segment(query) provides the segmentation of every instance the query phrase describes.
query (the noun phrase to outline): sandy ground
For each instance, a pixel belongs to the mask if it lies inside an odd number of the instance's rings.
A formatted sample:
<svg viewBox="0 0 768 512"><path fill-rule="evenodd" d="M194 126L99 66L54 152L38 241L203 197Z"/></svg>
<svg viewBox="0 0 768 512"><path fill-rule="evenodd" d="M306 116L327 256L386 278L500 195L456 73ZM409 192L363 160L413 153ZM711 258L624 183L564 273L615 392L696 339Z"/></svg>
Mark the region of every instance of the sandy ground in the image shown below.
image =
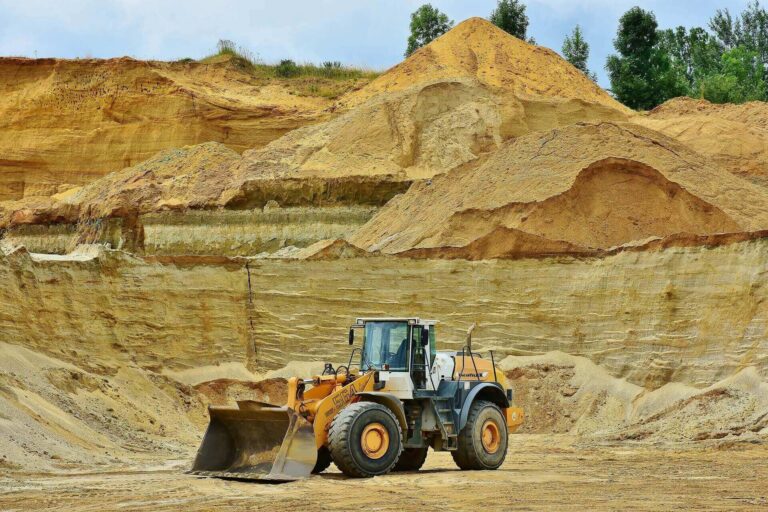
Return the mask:
<svg viewBox="0 0 768 512"><path fill-rule="evenodd" d="M168 510L200 511L209 510L326 510L332 507L361 507L367 510L474 510L768 510L768 445L671 449L628 444L594 447L579 446L573 438L535 435L515 435L505 466L494 472L460 472L447 453L430 453L425 469L418 473L404 473L364 480L347 479L333 469L302 482L274 485L198 478L184 474L182 461L175 467L139 472L118 470L67 475L7 474L0 477L0 510L57 510L80 511L129 510L147 511Z"/></svg>

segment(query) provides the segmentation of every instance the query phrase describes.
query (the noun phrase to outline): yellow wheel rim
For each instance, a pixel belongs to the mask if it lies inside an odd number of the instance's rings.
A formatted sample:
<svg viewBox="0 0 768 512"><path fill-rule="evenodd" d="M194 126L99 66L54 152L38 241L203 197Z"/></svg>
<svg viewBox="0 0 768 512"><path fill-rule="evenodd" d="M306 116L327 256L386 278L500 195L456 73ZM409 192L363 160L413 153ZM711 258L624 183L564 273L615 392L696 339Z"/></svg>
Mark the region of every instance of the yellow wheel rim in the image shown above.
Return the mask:
<svg viewBox="0 0 768 512"><path fill-rule="evenodd" d="M501 436L499 426L492 420L488 420L482 425L481 438L482 444L485 451L490 454L494 454L498 451L501 444Z"/></svg>
<svg viewBox="0 0 768 512"><path fill-rule="evenodd" d="M366 456L372 459L378 459L384 456L389 447L389 434L386 428L380 423L376 422L367 425L362 432L361 441L361 447Z"/></svg>

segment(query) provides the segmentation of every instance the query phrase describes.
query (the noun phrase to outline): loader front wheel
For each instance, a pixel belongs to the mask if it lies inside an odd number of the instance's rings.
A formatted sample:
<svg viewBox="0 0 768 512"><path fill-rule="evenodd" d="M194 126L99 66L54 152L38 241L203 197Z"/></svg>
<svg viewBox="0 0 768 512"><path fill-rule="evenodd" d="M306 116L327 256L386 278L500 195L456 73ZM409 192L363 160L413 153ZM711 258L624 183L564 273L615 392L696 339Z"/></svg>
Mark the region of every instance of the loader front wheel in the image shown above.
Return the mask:
<svg viewBox="0 0 768 512"><path fill-rule="evenodd" d="M466 425L462 429L458 437L458 449L451 453L457 466L463 470L494 470L501 466L506 456L508 439L508 433L504 416L498 406L490 402L478 400L471 405Z"/></svg>
<svg viewBox="0 0 768 512"><path fill-rule="evenodd" d="M399 424L395 416L386 406L371 402L359 402L350 405L337 414L332 423L329 432L329 450L334 463L345 475L353 477L370 477L387 473L395 466L402 451L402 435Z"/></svg>

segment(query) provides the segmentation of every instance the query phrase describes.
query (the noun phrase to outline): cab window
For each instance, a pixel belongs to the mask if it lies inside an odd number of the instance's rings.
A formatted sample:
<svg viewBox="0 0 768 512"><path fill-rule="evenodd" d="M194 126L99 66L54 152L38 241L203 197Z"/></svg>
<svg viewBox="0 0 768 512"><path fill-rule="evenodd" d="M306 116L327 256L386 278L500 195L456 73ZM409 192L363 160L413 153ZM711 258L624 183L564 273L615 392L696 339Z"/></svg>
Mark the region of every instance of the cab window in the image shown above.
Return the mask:
<svg viewBox="0 0 768 512"><path fill-rule="evenodd" d="M383 371L387 366L390 371L408 371L408 322L368 322L365 327L363 355L363 368L372 367Z"/></svg>

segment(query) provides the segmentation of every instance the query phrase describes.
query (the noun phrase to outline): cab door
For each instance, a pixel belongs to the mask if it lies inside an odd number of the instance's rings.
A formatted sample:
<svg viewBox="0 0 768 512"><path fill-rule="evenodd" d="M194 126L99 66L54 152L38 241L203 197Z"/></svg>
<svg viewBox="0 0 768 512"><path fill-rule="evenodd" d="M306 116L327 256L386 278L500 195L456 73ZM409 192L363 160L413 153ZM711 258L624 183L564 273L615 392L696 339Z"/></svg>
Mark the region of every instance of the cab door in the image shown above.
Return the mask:
<svg viewBox="0 0 768 512"><path fill-rule="evenodd" d="M434 326L412 325L410 334L411 346L411 359L410 363L411 379L415 389L435 389L433 385L429 382L431 366L434 359Z"/></svg>

